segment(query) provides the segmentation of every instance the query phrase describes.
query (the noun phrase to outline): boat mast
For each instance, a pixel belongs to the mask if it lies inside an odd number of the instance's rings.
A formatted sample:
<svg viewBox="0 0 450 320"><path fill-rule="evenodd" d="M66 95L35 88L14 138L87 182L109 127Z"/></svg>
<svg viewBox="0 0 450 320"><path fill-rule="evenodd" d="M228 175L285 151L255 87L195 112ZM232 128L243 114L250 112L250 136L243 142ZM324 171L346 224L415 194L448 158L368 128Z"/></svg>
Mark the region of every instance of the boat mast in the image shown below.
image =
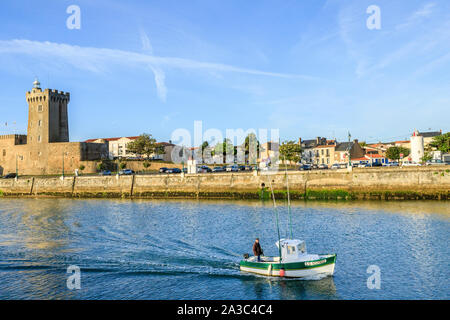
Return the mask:
<svg viewBox="0 0 450 320"><path fill-rule="evenodd" d="M289 224L290 234L290 238L293 239L292 225L291 210L290 198L289 187L288 179L287 166L286 159L284 156L285 168L286 181L287 189L288 209Z"/></svg>
<svg viewBox="0 0 450 320"><path fill-rule="evenodd" d="M281 251L281 242L279 225L279 221L278 212L275 199L274 194L272 183L272 180L270 180L270 184L272 196L274 209L275 209L276 218L276 222L278 237L278 244L280 263L282 258Z"/></svg>

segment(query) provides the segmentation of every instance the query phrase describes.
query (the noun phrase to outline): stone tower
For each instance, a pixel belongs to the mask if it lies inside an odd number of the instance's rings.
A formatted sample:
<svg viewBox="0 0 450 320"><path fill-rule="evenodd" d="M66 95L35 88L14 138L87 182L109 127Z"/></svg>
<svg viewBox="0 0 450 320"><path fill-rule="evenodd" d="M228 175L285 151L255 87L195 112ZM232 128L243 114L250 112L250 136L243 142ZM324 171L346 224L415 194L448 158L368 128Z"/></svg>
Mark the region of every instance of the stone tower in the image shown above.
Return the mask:
<svg viewBox="0 0 450 320"><path fill-rule="evenodd" d="M26 97L29 107L27 142L29 144L60 142L69 142L68 117L67 106L70 100L70 93L58 92L57 90L45 89L43 92L37 79L33 82L33 88L31 92L26 92Z"/></svg>

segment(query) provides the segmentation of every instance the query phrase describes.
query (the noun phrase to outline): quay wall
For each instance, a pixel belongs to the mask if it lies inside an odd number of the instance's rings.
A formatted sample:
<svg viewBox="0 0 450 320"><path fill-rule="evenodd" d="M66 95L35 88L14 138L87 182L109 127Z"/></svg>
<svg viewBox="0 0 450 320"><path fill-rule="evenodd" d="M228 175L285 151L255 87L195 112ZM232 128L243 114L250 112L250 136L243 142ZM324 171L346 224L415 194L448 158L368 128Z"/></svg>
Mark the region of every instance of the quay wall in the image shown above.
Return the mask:
<svg viewBox="0 0 450 320"><path fill-rule="evenodd" d="M121 176L84 176L59 178L26 177L17 179L0 179L0 196L49 196L82 197L185 198L233 198L248 199L269 198L272 184L276 198L286 197L286 174L282 171L270 174L262 172L210 173L189 175L185 174L164 174ZM350 172L343 170L289 171L288 176L291 199L429 199L450 200L450 166L440 167L382 168L357 168Z"/></svg>

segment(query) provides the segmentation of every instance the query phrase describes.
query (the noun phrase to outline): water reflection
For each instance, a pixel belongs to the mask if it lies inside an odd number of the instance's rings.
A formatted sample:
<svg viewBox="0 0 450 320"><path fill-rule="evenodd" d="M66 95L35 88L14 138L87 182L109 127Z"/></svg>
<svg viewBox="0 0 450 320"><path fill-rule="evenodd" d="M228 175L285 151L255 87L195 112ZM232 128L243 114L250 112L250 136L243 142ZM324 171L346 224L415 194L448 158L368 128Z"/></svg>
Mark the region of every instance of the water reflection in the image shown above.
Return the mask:
<svg viewBox="0 0 450 320"><path fill-rule="evenodd" d="M268 295L272 299L292 300L313 299L339 299L336 289L333 277L328 277L318 280L283 279L277 278L271 278L251 275L242 279L243 284L249 289L253 289L256 300L267 299ZM254 277L254 279L249 280L249 277Z"/></svg>
<svg viewBox="0 0 450 320"><path fill-rule="evenodd" d="M213 298L236 296L242 299L318 299L449 298L448 291L450 276L448 266L449 252L448 243L450 208L445 201L388 202L384 201L350 202L294 202L292 210L295 237L306 239L309 253L338 253L336 276L315 281L276 279L240 274L239 263L243 253L250 252L255 237L260 237L266 255L277 255L275 243L277 237L273 211L271 202L250 201L146 200L0 199L0 298L43 298L52 299L133 297L138 298L210 298L207 288L215 287ZM383 272L383 290L376 292L366 289L367 264L378 264ZM66 287L66 268L72 264L80 265L83 273L81 292L71 292ZM286 230L287 212L284 202L279 201L281 227ZM129 289L119 296L114 290L116 286ZM179 284L184 280L189 290ZM173 293L172 288L184 288Z"/></svg>

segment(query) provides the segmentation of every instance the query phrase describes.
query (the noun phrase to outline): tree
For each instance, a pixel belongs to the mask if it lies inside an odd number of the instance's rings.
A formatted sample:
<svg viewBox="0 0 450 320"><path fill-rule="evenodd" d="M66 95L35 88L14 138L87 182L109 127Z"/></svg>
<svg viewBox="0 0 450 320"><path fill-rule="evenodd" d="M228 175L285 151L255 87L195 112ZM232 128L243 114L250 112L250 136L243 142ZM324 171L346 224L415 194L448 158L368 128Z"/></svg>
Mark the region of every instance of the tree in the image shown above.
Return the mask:
<svg viewBox="0 0 450 320"><path fill-rule="evenodd" d="M215 154L220 155L218 154L222 154L223 155L224 163L226 163L226 155L233 155L235 154L235 150L231 141L230 140L225 138L220 144L220 142L216 144L215 148Z"/></svg>
<svg viewBox="0 0 450 320"><path fill-rule="evenodd" d="M206 141L204 141L201 146L201 152L202 162L204 162L204 153L205 149L209 147L209 143Z"/></svg>
<svg viewBox="0 0 450 320"><path fill-rule="evenodd" d="M97 170L100 171L104 170L105 166L103 162L101 162L97 164Z"/></svg>
<svg viewBox="0 0 450 320"><path fill-rule="evenodd" d="M125 162L121 162L119 165L119 167L121 170L125 169L126 165L126 163Z"/></svg>
<svg viewBox="0 0 450 320"><path fill-rule="evenodd" d="M150 162L146 161L143 162L143 167L146 169L150 167L151 166Z"/></svg>
<svg viewBox="0 0 450 320"><path fill-rule="evenodd" d="M127 144L127 152L136 153L134 154L142 155L146 155L148 159L151 155L160 150L156 143L156 139L152 138L152 135L150 134L143 133L142 135Z"/></svg>
<svg viewBox="0 0 450 320"><path fill-rule="evenodd" d="M249 163L255 164L259 154L260 148L260 144L258 140L257 139L256 134L252 133L249 133L245 139L244 145L245 151L245 157L248 159Z"/></svg>
<svg viewBox="0 0 450 320"><path fill-rule="evenodd" d="M281 158L281 159L291 161L295 163L298 163L301 159L301 154L302 148L301 150L301 145L297 143L294 141L284 141L280 146L279 150Z"/></svg>
<svg viewBox="0 0 450 320"><path fill-rule="evenodd" d="M432 152L426 151L425 150L424 155L421 159L422 162L425 162L433 159L433 157L431 153Z"/></svg>
<svg viewBox="0 0 450 320"><path fill-rule="evenodd" d="M398 147L394 146L387 149L386 154L387 158L393 160L397 160L401 159L400 154L403 154L403 157L407 157L410 153L410 149L402 147Z"/></svg>
<svg viewBox="0 0 450 320"><path fill-rule="evenodd" d="M450 132L447 132L447 133L437 136L434 137L433 140L430 144L431 147L435 148L443 153L449 153L450 151Z"/></svg>
<svg viewBox="0 0 450 320"><path fill-rule="evenodd" d="M85 167L82 163L79 167L79 170L82 171L86 168Z"/></svg>

